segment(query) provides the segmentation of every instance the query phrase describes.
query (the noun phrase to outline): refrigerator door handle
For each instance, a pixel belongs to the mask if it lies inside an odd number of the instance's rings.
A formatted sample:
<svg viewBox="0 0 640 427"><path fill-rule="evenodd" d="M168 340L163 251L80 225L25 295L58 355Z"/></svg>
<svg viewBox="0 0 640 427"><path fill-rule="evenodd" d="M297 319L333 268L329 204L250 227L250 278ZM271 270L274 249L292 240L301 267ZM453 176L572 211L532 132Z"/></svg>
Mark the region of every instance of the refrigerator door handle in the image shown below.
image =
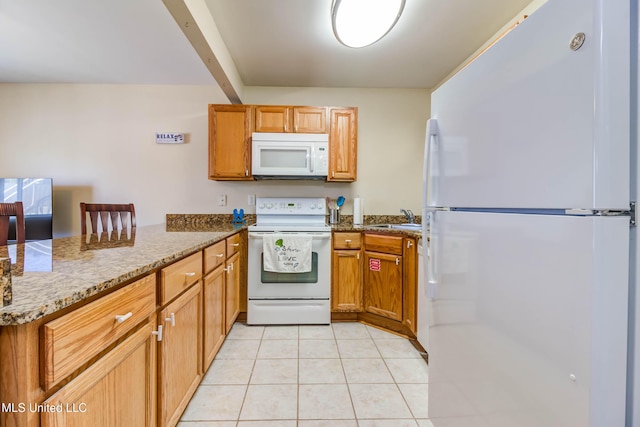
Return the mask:
<svg viewBox="0 0 640 427"><path fill-rule="evenodd" d="M433 118L427 120L426 131L426 140L424 158L424 165L423 172L424 170L423 183L423 206L426 207L431 206L431 155L432 141L438 136L438 126L437 119Z"/></svg>
<svg viewBox="0 0 640 427"><path fill-rule="evenodd" d="M426 252L423 258L424 262L426 282L427 297L430 299L437 299L438 289L436 265L437 240L432 232L436 224L435 218L436 216L434 212L428 214L429 218L428 219L430 226L427 235L426 243L424 246Z"/></svg>

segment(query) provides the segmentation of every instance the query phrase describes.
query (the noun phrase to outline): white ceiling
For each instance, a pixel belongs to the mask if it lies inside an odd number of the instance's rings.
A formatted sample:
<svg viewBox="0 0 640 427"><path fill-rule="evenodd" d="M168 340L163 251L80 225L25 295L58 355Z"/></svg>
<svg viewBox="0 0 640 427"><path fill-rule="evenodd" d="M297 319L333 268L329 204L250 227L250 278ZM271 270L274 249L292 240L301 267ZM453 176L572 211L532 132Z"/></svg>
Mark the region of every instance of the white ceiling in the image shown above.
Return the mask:
<svg viewBox="0 0 640 427"><path fill-rule="evenodd" d="M333 38L330 20L331 0L205 0L245 85L250 86L359 87L394 87L429 88L439 82L528 4L532 0L407 0L404 12L395 28L380 42L362 49L345 48ZM0 0L0 83L83 83L180 84L209 85L215 81L161 0Z"/></svg>

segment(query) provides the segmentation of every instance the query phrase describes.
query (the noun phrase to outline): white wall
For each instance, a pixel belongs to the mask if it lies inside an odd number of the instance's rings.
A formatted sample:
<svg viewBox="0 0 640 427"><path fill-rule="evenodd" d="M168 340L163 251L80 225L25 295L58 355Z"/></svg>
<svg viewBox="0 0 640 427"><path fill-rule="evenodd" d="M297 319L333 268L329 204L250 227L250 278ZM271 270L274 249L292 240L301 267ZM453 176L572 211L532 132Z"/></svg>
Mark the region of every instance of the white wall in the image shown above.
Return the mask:
<svg viewBox="0 0 640 427"><path fill-rule="evenodd" d="M429 91L423 90L366 89L246 88L244 103L359 106L359 139L358 182L351 184L334 184L310 182L222 182L207 180L208 130L207 103L228 103L218 86L91 85L0 84L0 176L9 177L46 176L54 179L54 235L79 234L79 202L135 203L138 225L162 223L167 213L230 213L236 207L251 213L255 208L247 205L247 195L270 196L282 195L347 197L344 213L351 213L351 198L358 193L363 199L366 214L397 214L400 206L420 211L421 161L423 153L424 125L429 113ZM159 145L155 143L155 132L183 132L187 134L187 143L182 145ZM228 194L228 206L220 207L216 203L218 194Z"/></svg>

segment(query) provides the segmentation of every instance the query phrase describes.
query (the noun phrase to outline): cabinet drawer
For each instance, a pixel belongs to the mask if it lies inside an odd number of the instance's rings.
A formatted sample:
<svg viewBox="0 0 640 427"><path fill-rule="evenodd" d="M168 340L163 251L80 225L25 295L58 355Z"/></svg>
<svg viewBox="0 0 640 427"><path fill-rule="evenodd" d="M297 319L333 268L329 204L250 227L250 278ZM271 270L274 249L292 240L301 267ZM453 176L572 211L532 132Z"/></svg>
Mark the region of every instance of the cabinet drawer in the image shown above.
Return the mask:
<svg viewBox="0 0 640 427"><path fill-rule="evenodd" d="M333 245L334 249L360 249L362 240L361 233L347 232L340 232L338 233L334 233L333 238Z"/></svg>
<svg viewBox="0 0 640 427"><path fill-rule="evenodd" d="M105 349L155 312L156 302L155 292L156 284L155 275L149 275L121 289L107 295L70 313L43 325L42 335L44 356L43 379L44 390L48 390L75 370Z"/></svg>
<svg viewBox="0 0 640 427"><path fill-rule="evenodd" d="M203 269L202 252L200 251L169 266L161 270L161 282L160 289L161 305L165 304L201 278Z"/></svg>
<svg viewBox="0 0 640 427"><path fill-rule="evenodd" d="M403 237L397 236L373 234L365 234L364 238L365 250L368 251L378 252L390 254L402 255L403 251Z"/></svg>
<svg viewBox="0 0 640 427"><path fill-rule="evenodd" d="M232 236L231 236L226 239L226 255L228 259L236 253L239 252L241 244L241 235L242 234L238 233Z"/></svg>
<svg viewBox="0 0 640 427"><path fill-rule="evenodd" d="M208 273L214 269L219 265L223 264L226 259L226 243L224 240L219 242L204 249L204 273Z"/></svg>

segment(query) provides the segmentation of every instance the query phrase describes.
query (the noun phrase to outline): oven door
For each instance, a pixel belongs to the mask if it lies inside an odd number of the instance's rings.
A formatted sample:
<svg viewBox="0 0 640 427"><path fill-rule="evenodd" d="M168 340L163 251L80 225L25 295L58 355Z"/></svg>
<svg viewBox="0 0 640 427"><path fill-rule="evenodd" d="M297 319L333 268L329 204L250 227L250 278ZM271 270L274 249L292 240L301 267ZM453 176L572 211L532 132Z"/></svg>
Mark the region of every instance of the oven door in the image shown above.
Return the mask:
<svg viewBox="0 0 640 427"><path fill-rule="evenodd" d="M331 232L279 232L276 234L293 234L312 237L312 271L303 273L277 273L264 270L263 255L263 236L273 232L249 232L248 267L248 299L307 299L320 298L325 299L330 297L330 270Z"/></svg>

